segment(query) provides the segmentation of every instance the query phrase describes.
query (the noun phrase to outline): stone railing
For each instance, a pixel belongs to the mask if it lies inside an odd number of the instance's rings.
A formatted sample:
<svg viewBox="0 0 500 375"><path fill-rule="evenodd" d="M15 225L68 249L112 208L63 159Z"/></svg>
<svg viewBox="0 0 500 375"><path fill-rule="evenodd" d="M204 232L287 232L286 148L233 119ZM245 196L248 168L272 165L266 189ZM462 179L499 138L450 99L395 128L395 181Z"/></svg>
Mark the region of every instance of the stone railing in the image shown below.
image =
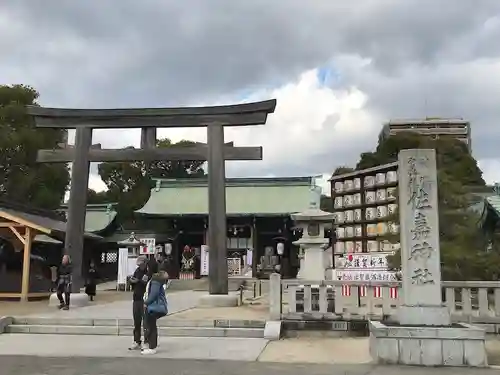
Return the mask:
<svg viewBox="0 0 500 375"><path fill-rule="evenodd" d="M281 279L277 273L270 276L269 293L270 319L295 320L368 320L393 319L401 301L402 290L400 282L372 282L318 281L314 281L291 279ZM470 281L443 281L442 285L443 291L443 302L447 306L454 321L487 325L487 331L500 333L500 282Z"/></svg>

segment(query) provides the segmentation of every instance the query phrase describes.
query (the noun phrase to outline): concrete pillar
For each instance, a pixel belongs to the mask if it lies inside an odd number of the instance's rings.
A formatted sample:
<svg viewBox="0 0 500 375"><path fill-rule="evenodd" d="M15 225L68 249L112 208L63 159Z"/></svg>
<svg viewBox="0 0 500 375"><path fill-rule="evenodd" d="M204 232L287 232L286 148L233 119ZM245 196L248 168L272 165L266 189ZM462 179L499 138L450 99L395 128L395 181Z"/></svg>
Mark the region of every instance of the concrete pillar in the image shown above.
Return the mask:
<svg viewBox="0 0 500 375"><path fill-rule="evenodd" d="M271 273L269 281L269 298L270 316L270 320L281 320L282 306L281 283L281 278L280 274L276 273Z"/></svg>

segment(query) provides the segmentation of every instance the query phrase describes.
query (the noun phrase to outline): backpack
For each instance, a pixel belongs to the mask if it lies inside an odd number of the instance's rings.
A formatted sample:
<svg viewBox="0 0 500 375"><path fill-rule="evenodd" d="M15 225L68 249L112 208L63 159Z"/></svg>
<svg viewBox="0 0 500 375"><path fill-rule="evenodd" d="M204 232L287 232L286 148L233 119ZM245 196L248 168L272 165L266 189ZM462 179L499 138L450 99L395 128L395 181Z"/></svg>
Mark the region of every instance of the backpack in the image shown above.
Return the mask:
<svg viewBox="0 0 500 375"><path fill-rule="evenodd" d="M165 285L162 285L160 288L158 297L152 304L147 307L147 312L156 314L160 317L166 316L168 313L168 304L165 291ZM151 281L149 281L146 289L147 291L147 295L149 295L151 287Z"/></svg>

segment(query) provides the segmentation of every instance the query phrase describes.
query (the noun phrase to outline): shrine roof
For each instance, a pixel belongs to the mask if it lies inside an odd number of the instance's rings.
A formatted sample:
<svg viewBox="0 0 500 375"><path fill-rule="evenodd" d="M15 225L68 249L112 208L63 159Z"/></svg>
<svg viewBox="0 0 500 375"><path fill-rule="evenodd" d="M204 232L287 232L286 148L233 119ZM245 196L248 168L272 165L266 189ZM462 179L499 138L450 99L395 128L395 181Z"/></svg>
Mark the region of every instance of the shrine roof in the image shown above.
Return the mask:
<svg viewBox="0 0 500 375"><path fill-rule="evenodd" d="M89 204L86 206L86 210L85 231L94 233L103 231L111 225L114 221L117 215L117 213L114 207L115 203L106 203L104 204ZM60 210L66 214L68 207L67 205L62 205Z"/></svg>
<svg viewBox="0 0 500 375"><path fill-rule="evenodd" d="M33 228L39 232L45 234L58 240L62 240L66 231L66 221L57 212L48 210L41 209L23 204L14 202L0 201L0 217L7 220L18 223L27 227ZM91 239L98 240L102 240L103 238L92 233L85 232L85 237Z"/></svg>
<svg viewBox="0 0 500 375"><path fill-rule="evenodd" d="M499 218L500 216L500 196L496 195L492 196L490 196L485 199L486 202L489 207L492 208Z"/></svg>
<svg viewBox="0 0 500 375"><path fill-rule="evenodd" d="M311 187L314 179L310 177L288 177L284 178L226 178L226 212L230 216L252 215L259 216L278 216L285 215L306 210L309 206L311 194ZM139 214L171 216L190 215L208 215L208 179L193 179L175 180L159 179L156 186L152 189L150 198L142 208L135 212Z"/></svg>

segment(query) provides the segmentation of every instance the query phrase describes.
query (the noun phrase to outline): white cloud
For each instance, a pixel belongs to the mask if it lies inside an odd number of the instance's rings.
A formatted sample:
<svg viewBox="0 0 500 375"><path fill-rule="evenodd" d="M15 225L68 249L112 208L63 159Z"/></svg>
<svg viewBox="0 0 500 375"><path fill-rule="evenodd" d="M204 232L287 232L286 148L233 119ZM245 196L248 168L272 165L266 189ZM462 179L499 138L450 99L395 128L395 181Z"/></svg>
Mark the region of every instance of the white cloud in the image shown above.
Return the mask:
<svg viewBox="0 0 500 375"><path fill-rule="evenodd" d="M484 159L478 161L479 166L483 172L483 178L487 184L492 184L500 182L500 160L496 159Z"/></svg>
<svg viewBox="0 0 500 375"><path fill-rule="evenodd" d="M277 98L277 107L275 113L269 116L267 124L262 126L226 128L225 141L234 141L237 146L263 146L265 158L261 161L235 162L227 162L227 176L261 176L272 175L281 176L322 175L329 176L337 165L346 163L342 153L357 156L364 150L363 146L378 132L380 121L365 109L366 95L355 87L339 90L324 86L318 80L317 70L310 70L301 74L296 81L275 89L256 92L245 100L252 101ZM140 141L140 130L120 130L119 137L116 130L101 130L95 132L94 143L99 142L106 148L116 148L132 145L138 148ZM187 139L200 142L206 142L206 131L200 128L192 129L159 129L158 137L167 137L176 142L182 139ZM102 190L104 185L97 176L91 176L89 186L96 190ZM204 103L200 105L215 105L228 103ZM353 164L356 160L348 160ZM310 162L317 159L317 163Z"/></svg>

